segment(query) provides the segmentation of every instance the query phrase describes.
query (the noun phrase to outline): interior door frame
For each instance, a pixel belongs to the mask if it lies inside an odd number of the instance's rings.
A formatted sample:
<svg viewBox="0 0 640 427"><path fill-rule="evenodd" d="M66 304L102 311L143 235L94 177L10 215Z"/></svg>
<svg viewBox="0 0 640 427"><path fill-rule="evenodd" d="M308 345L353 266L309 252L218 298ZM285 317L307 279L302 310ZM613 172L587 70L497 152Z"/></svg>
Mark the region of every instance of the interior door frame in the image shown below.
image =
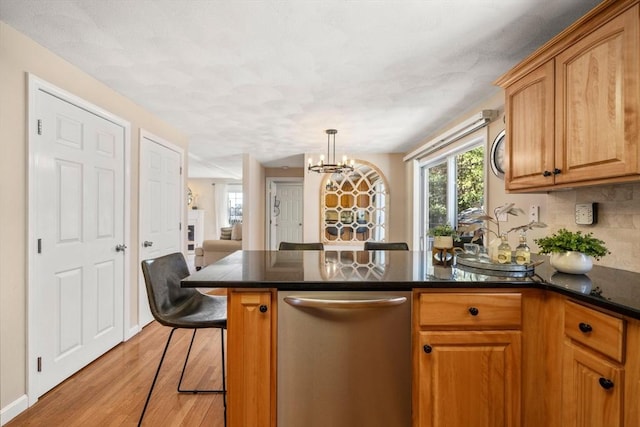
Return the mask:
<svg viewBox="0 0 640 427"><path fill-rule="evenodd" d="M187 208L185 186L186 188L186 169L184 149L156 135L151 132L141 128L139 132L139 148L138 171L141 170L140 166L142 163L142 143L143 139L147 139L170 150L177 152L180 157L181 172L180 185L180 200L185 201L183 208L180 211L180 241L179 245L183 254L186 254L186 238L185 233L187 221L186 216ZM148 304L148 301L143 301L140 297L141 289L144 284L144 278L141 269L138 269L138 317L137 328L139 330L148 323L141 325L140 314L142 304ZM141 245L144 240L143 231L141 224L143 220L142 215L142 208L139 204L138 209L138 244ZM143 257L140 250L140 246L136 247L139 266L143 260ZM139 178L138 185L138 194L142 194L143 188L143 184ZM142 198L138 197L139 202Z"/></svg>
<svg viewBox="0 0 640 427"><path fill-rule="evenodd" d="M33 308L36 297L36 285L31 268L35 265L37 248L36 241L36 212L32 207L36 206L36 146L35 141L37 133L35 106L38 92L42 91L72 104L80 108L122 127L124 135L124 195L123 207L124 223L124 243L127 247L131 247L131 213L130 194L131 174L130 135L131 124L126 120L48 82L30 73L27 73L28 110L27 115L28 172L27 181L28 192L27 203L28 220L27 231L27 269L26 273L27 287L27 349L26 353L27 381L27 392L28 406L35 404L38 399L36 392L36 375L32 375L37 369L37 338L34 326L38 324L37 319L38 314ZM123 315L123 341L128 340L140 330L136 327L128 329L131 322L130 311L130 287L131 251L123 259L124 276Z"/></svg>
<svg viewBox="0 0 640 427"><path fill-rule="evenodd" d="M266 191L265 196L265 241L267 244L267 249L272 249L274 245L273 239L275 239L275 231L272 222L272 191L275 192L278 183L301 183L304 195L304 177L267 177L265 187ZM304 236L305 217L304 215L304 196L302 201L302 213L303 231L302 235Z"/></svg>

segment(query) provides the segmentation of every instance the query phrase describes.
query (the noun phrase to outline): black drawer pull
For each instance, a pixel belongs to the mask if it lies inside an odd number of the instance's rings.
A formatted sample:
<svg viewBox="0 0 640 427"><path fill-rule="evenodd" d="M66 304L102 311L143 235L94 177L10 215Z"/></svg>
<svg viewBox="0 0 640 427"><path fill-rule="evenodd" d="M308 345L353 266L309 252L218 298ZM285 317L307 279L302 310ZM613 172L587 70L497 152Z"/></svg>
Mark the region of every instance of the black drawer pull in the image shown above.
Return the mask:
<svg viewBox="0 0 640 427"><path fill-rule="evenodd" d="M611 380L603 377L599 378L599 383L603 389L608 390L612 388L613 388L614 384Z"/></svg>
<svg viewBox="0 0 640 427"><path fill-rule="evenodd" d="M430 354L432 351L432 347L428 345L424 345L423 347L423 351L428 354Z"/></svg>
<svg viewBox="0 0 640 427"><path fill-rule="evenodd" d="M469 307L468 309L469 313L473 316L477 316L479 313L479 312L478 308L474 307Z"/></svg>
<svg viewBox="0 0 640 427"><path fill-rule="evenodd" d="M553 174L549 171L545 170L542 175L545 177L548 177L552 175Z"/></svg>
<svg viewBox="0 0 640 427"><path fill-rule="evenodd" d="M262 314L263 313L267 312L268 308L266 305L260 305L259 310Z"/></svg>
<svg viewBox="0 0 640 427"><path fill-rule="evenodd" d="M553 173L555 175L557 175L561 173L561 169L557 168L554 168Z"/></svg>
<svg viewBox="0 0 640 427"><path fill-rule="evenodd" d="M581 322L580 324L579 322L579 327L580 331L584 333L588 333L592 332L593 329L591 325L583 322Z"/></svg>

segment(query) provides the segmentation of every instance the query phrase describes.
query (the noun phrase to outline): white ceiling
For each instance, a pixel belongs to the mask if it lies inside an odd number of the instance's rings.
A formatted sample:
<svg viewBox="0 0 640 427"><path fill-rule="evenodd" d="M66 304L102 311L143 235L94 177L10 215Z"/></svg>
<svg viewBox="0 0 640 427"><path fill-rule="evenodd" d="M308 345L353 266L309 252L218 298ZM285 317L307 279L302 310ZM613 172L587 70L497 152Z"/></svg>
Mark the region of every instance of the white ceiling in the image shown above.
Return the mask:
<svg viewBox="0 0 640 427"><path fill-rule="evenodd" d="M336 143L338 154L407 152L444 125L499 90L491 82L598 3L594 0L234 0L0 0L0 19L189 135L190 177L240 178L243 153L248 153L267 166L303 166L303 153L323 153L326 149L325 128L338 128Z"/></svg>

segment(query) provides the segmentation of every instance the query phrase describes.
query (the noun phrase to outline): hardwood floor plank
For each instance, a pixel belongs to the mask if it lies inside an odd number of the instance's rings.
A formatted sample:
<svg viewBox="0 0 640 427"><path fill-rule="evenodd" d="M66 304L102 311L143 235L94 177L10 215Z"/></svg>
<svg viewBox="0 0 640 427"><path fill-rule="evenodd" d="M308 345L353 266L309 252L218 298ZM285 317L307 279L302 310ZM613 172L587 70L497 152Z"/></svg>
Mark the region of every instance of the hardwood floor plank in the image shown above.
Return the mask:
<svg viewBox="0 0 640 427"><path fill-rule="evenodd" d="M59 426L72 427L113 426L136 426L170 329L153 321L137 335L128 341L119 345L41 397L37 403L5 425L7 427L30 426ZM218 394L182 394L177 392L178 381L192 332L188 330L176 330L144 418L143 426L192 426L223 427L223 397ZM221 388L220 330L215 329L198 331L183 383L184 388Z"/></svg>

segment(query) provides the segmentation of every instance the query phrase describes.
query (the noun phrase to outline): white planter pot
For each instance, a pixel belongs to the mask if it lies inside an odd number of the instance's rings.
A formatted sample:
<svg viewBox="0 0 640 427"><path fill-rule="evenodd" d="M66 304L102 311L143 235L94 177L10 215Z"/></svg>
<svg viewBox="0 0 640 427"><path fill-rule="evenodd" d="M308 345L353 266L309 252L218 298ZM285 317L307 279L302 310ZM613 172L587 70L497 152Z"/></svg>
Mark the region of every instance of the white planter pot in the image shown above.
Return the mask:
<svg viewBox="0 0 640 427"><path fill-rule="evenodd" d="M434 236L433 247L439 249L448 249L453 247L453 237L451 236Z"/></svg>
<svg viewBox="0 0 640 427"><path fill-rule="evenodd" d="M569 252L553 253L551 254L550 261L551 265L557 270L564 273L577 274L584 274L590 271L593 265L591 256L586 255L580 252L568 251Z"/></svg>

